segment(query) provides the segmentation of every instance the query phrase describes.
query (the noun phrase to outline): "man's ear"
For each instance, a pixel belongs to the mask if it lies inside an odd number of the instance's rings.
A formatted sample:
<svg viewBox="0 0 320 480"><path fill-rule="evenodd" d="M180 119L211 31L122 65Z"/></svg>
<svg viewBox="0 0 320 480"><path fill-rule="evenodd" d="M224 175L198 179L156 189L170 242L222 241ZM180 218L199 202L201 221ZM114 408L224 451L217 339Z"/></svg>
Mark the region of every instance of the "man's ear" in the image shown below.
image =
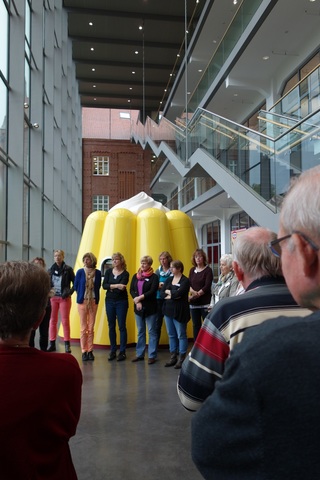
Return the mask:
<svg viewBox="0 0 320 480"><path fill-rule="evenodd" d="M318 253L301 235L295 234L293 240L297 251L300 256L302 264L302 268L303 272L306 277L312 278L316 276L318 279L319 273L319 260Z"/></svg>
<svg viewBox="0 0 320 480"><path fill-rule="evenodd" d="M233 269L237 277L240 282L242 281L244 276L243 271L239 264L238 265L237 261L233 261Z"/></svg>
<svg viewBox="0 0 320 480"><path fill-rule="evenodd" d="M36 330L38 328L42 321L45 315L46 311L44 310L42 315L41 316L38 320L39 321L36 321L32 328L34 330Z"/></svg>

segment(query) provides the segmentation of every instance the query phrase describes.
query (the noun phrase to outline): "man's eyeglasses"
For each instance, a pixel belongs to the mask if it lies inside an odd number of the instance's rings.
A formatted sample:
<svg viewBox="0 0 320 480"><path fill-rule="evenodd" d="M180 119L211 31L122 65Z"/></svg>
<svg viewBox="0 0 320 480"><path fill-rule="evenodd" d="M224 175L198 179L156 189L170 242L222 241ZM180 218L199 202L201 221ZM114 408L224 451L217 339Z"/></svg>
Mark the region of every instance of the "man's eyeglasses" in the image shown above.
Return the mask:
<svg viewBox="0 0 320 480"><path fill-rule="evenodd" d="M315 251L319 251L319 247L309 238L303 233L295 230L292 233L285 236L279 238L270 242L268 245L275 256L280 257L281 255L281 247L280 242L281 242L289 238L294 234L297 234L301 236Z"/></svg>

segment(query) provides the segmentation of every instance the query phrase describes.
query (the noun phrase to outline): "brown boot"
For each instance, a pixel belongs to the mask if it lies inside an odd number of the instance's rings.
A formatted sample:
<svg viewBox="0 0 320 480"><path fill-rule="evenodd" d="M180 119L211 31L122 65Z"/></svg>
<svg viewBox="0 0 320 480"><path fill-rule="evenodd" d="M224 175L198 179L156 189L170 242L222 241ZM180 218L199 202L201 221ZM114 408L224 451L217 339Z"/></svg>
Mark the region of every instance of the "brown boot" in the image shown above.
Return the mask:
<svg viewBox="0 0 320 480"><path fill-rule="evenodd" d="M176 369L180 369L182 366L182 364L186 356L186 354L180 354L179 357L179 359L174 368Z"/></svg>
<svg viewBox="0 0 320 480"><path fill-rule="evenodd" d="M165 365L165 367L169 367L174 366L177 362L177 354L176 352L172 352L170 357L170 361L168 361Z"/></svg>

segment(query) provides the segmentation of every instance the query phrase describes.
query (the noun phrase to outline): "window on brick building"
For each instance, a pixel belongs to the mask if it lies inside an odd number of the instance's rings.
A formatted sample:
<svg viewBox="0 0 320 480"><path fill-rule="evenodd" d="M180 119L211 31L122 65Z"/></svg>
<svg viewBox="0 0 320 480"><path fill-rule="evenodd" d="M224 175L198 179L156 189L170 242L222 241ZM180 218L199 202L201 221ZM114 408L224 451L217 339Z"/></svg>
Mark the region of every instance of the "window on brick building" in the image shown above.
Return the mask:
<svg viewBox="0 0 320 480"><path fill-rule="evenodd" d="M109 196L107 195L94 195L93 198L93 211L103 210L104 211L108 211L109 209Z"/></svg>
<svg viewBox="0 0 320 480"><path fill-rule="evenodd" d="M109 174L109 156L94 156L93 159L93 175L104 175L108 176Z"/></svg>

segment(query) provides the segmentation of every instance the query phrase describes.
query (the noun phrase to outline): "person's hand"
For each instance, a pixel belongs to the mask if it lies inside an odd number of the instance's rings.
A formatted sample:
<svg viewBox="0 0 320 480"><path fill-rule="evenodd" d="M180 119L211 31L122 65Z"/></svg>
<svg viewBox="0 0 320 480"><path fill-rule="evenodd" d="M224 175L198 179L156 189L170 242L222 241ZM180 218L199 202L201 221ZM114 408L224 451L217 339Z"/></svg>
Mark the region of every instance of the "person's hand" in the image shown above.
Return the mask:
<svg viewBox="0 0 320 480"><path fill-rule="evenodd" d="M136 303L136 307L137 311L141 311L142 309L142 304L143 303L140 302Z"/></svg>

